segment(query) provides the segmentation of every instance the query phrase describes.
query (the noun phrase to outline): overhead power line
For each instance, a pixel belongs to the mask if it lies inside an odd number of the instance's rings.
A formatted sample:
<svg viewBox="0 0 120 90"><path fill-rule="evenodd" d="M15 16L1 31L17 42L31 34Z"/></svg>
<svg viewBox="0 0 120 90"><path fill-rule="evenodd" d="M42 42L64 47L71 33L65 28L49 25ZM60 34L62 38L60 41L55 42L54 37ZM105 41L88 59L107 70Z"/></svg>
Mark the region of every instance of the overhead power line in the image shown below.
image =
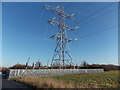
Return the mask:
<svg viewBox="0 0 120 90"><path fill-rule="evenodd" d="M112 30L114 28L118 28L118 25L113 25L113 26L100 30L86 35L85 35L78 38L83 39L97 34L101 33L105 31Z"/></svg>
<svg viewBox="0 0 120 90"><path fill-rule="evenodd" d="M82 22L84 22L87 20L89 20L89 19L97 14L100 14L98 13L103 12L107 7L108 9L110 5L114 5L115 4L112 3L108 4L105 6L96 11L88 16L80 20L78 20L79 22L78 21L77 25ZM85 23L81 23L83 24Z"/></svg>

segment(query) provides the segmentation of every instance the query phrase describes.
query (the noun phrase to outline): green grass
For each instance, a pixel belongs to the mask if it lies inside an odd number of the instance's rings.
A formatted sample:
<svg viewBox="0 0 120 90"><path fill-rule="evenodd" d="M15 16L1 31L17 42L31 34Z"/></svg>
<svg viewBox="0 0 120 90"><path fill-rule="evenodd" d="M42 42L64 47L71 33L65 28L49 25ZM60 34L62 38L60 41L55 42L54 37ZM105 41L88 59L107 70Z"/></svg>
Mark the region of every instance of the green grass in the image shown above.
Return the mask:
<svg viewBox="0 0 120 90"><path fill-rule="evenodd" d="M69 75L59 76L53 76L48 78L51 78L59 80L63 80L67 82L72 81L74 83L81 85L87 85L89 87L93 87L108 88L115 88L119 87L120 82L118 78L120 78L120 76L118 74L119 71L111 71L107 72L99 73L94 73L80 74Z"/></svg>
<svg viewBox="0 0 120 90"><path fill-rule="evenodd" d="M42 81L44 80L48 80L43 82L46 83L49 88L51 88L50 84L51 85L53 83L52 87L54 88L54 87L58 86L57 87L61 84L61 87L62 85L65 89L66 85L64 85L69 83L70 85L68 86L67 87L69 87L71 85L73 85L72 87L75 88L73 87L80 88L118 88L120 83L119 79L117 78L120 78L120 76L118 76L118 74L120 71L110 71L106 72L100 73L95 73L79 74L70 75L56 76L40 77L27 77L26 82L25 79L26 78L22 77L15 78L13 79L19 82L20 81L26 83L27 81L28 80L33 79L33 80L28 82L31 83L31 82L34 83L34 82L31 81L37 80L42 84L39 85L44 85L41 83L41 79ZM39 87L41 86L37 85L35 86ZM54 85L57 83L57 85L55 86ZM23 80L20 78L24 78ZM67 83L62 83L65 82ZM48 85L49 83L50 85Z"/></svg>

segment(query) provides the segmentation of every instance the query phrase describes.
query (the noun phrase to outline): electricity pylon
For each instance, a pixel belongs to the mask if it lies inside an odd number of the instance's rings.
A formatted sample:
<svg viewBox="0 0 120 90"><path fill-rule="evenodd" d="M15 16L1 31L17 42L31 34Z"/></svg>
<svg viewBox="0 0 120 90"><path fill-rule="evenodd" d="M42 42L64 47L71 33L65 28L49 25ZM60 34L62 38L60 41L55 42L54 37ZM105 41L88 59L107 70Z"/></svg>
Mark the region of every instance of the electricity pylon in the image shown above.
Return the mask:
<svg viewBox="0 0 120 90"><path fill-rule="evenodd" d="M75 18L72 17L75 15L74 13L70 15L66 13L65 14L64 7L65 6L60 5L54 8L50 7L52 6L46 5L45 4L44 8L52 12L57 14L59 18L57 22L56 19L56 17L52 17L54 18L48 20L48 23L52 25L56 25L58 28L58 33L55 34L50 37L50 38L55 39L56 39L56 46L54 52L54 54L52 58L51 67L58 66L60 68L66 65L74 65L72 61L72 58L70 54L69 55L68 43L73 40L77 40L79 38L72 39L68 38L67 35L67 31L71 31L79 28L79 26L78 26L74 28L72 28L66 25L65 20L66 19L71 19L71 20L76 22Z"/></svg>

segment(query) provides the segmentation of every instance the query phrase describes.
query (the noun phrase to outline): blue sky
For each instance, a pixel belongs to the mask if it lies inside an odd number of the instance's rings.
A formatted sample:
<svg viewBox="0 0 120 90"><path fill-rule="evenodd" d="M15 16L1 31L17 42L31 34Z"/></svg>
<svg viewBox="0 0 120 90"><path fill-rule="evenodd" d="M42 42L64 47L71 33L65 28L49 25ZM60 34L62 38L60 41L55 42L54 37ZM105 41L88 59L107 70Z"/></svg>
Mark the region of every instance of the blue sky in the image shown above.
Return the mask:
<svg viewBox="0 0 120 90"><path fill-rule="evenodd" d="M118 64L118 12L118 8L117 3L109 2L97 2L95 3L89 2L69 3L71 2L63 3L58 3L52 2L54 3L44 2L46 3L40 2L35 2L37 3L30 2L8 3L8 2L2 4L2 65L5 66L10 66L15 64L18 62L22 64L26 62L28 57L31 57L30 62L30 64L36 61L40 58L40 61L45 65L47 64L48 58L51 62L51 60L55 46L55 40L50 39L49 37L57 32L58 28L55 26L48 25L47 20L52 18L53 17L57 15L53 13L44 9L42 5L49 5L53 7L55 7L59 4L60 4L64 5L65 9L66 12L72 14L72 13L76 13L75 17L78 22L77 26L74 22L73 22L69 20L66 20L67 25L69 25L72 27L79 26L81 27L77 30L73 31L68 31L68 37L73 38L77 38L75 37L81 38L77 41L74 41L69 43L69 47L71 51L70 54L72 55L73 61L75 64L79 64L84 60L85 60L90 64Z"/></svg>

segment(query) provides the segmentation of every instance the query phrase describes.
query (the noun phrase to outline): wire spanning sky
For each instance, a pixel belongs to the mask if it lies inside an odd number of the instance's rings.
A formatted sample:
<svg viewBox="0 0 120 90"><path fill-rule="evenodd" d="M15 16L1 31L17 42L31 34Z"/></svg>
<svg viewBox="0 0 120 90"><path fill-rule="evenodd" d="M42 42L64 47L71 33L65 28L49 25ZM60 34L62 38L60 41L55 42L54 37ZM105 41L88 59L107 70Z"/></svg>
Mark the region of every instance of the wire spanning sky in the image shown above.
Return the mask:
<svg viewBox="0 0 120 90"><path fill-rule="evenodd" d="M69 43L70 53L72 55L73 61L76 64L80 65L81 62L85 60L86 61L90 64L113 64L117 65L118 63L118 3L116 2L75 2L77 3L70 2L62 3L48 2L42 3L44 2L35 2L37 3L30 2L12 3L4 2L2 5L2 30L3 28L2 35L2 49L2 58L3 66L9 66L13 65L17 63L24 64L26 63L28 57L32 57L30 59L30 64L36 61L40 58L40 61L45 65L47 64L48 58L50 62L51 60L55 46L55 40L53 40L49 37L56 33L58 29L57 26L54 26L48 25L47 20L52 18L57 15L53 13L44 9L42 5L49 5L53 7L55 7L60 4L64 5L66 13L72 14L75 13L75 17L77 21L77 23L75 23L69 20L66 20L66 24L72 27L80 26L78 27L81 27L77 30L73 31L68 31L68 37L71 38L79 38L79 40L78 41L74 41Z"/></svg>

